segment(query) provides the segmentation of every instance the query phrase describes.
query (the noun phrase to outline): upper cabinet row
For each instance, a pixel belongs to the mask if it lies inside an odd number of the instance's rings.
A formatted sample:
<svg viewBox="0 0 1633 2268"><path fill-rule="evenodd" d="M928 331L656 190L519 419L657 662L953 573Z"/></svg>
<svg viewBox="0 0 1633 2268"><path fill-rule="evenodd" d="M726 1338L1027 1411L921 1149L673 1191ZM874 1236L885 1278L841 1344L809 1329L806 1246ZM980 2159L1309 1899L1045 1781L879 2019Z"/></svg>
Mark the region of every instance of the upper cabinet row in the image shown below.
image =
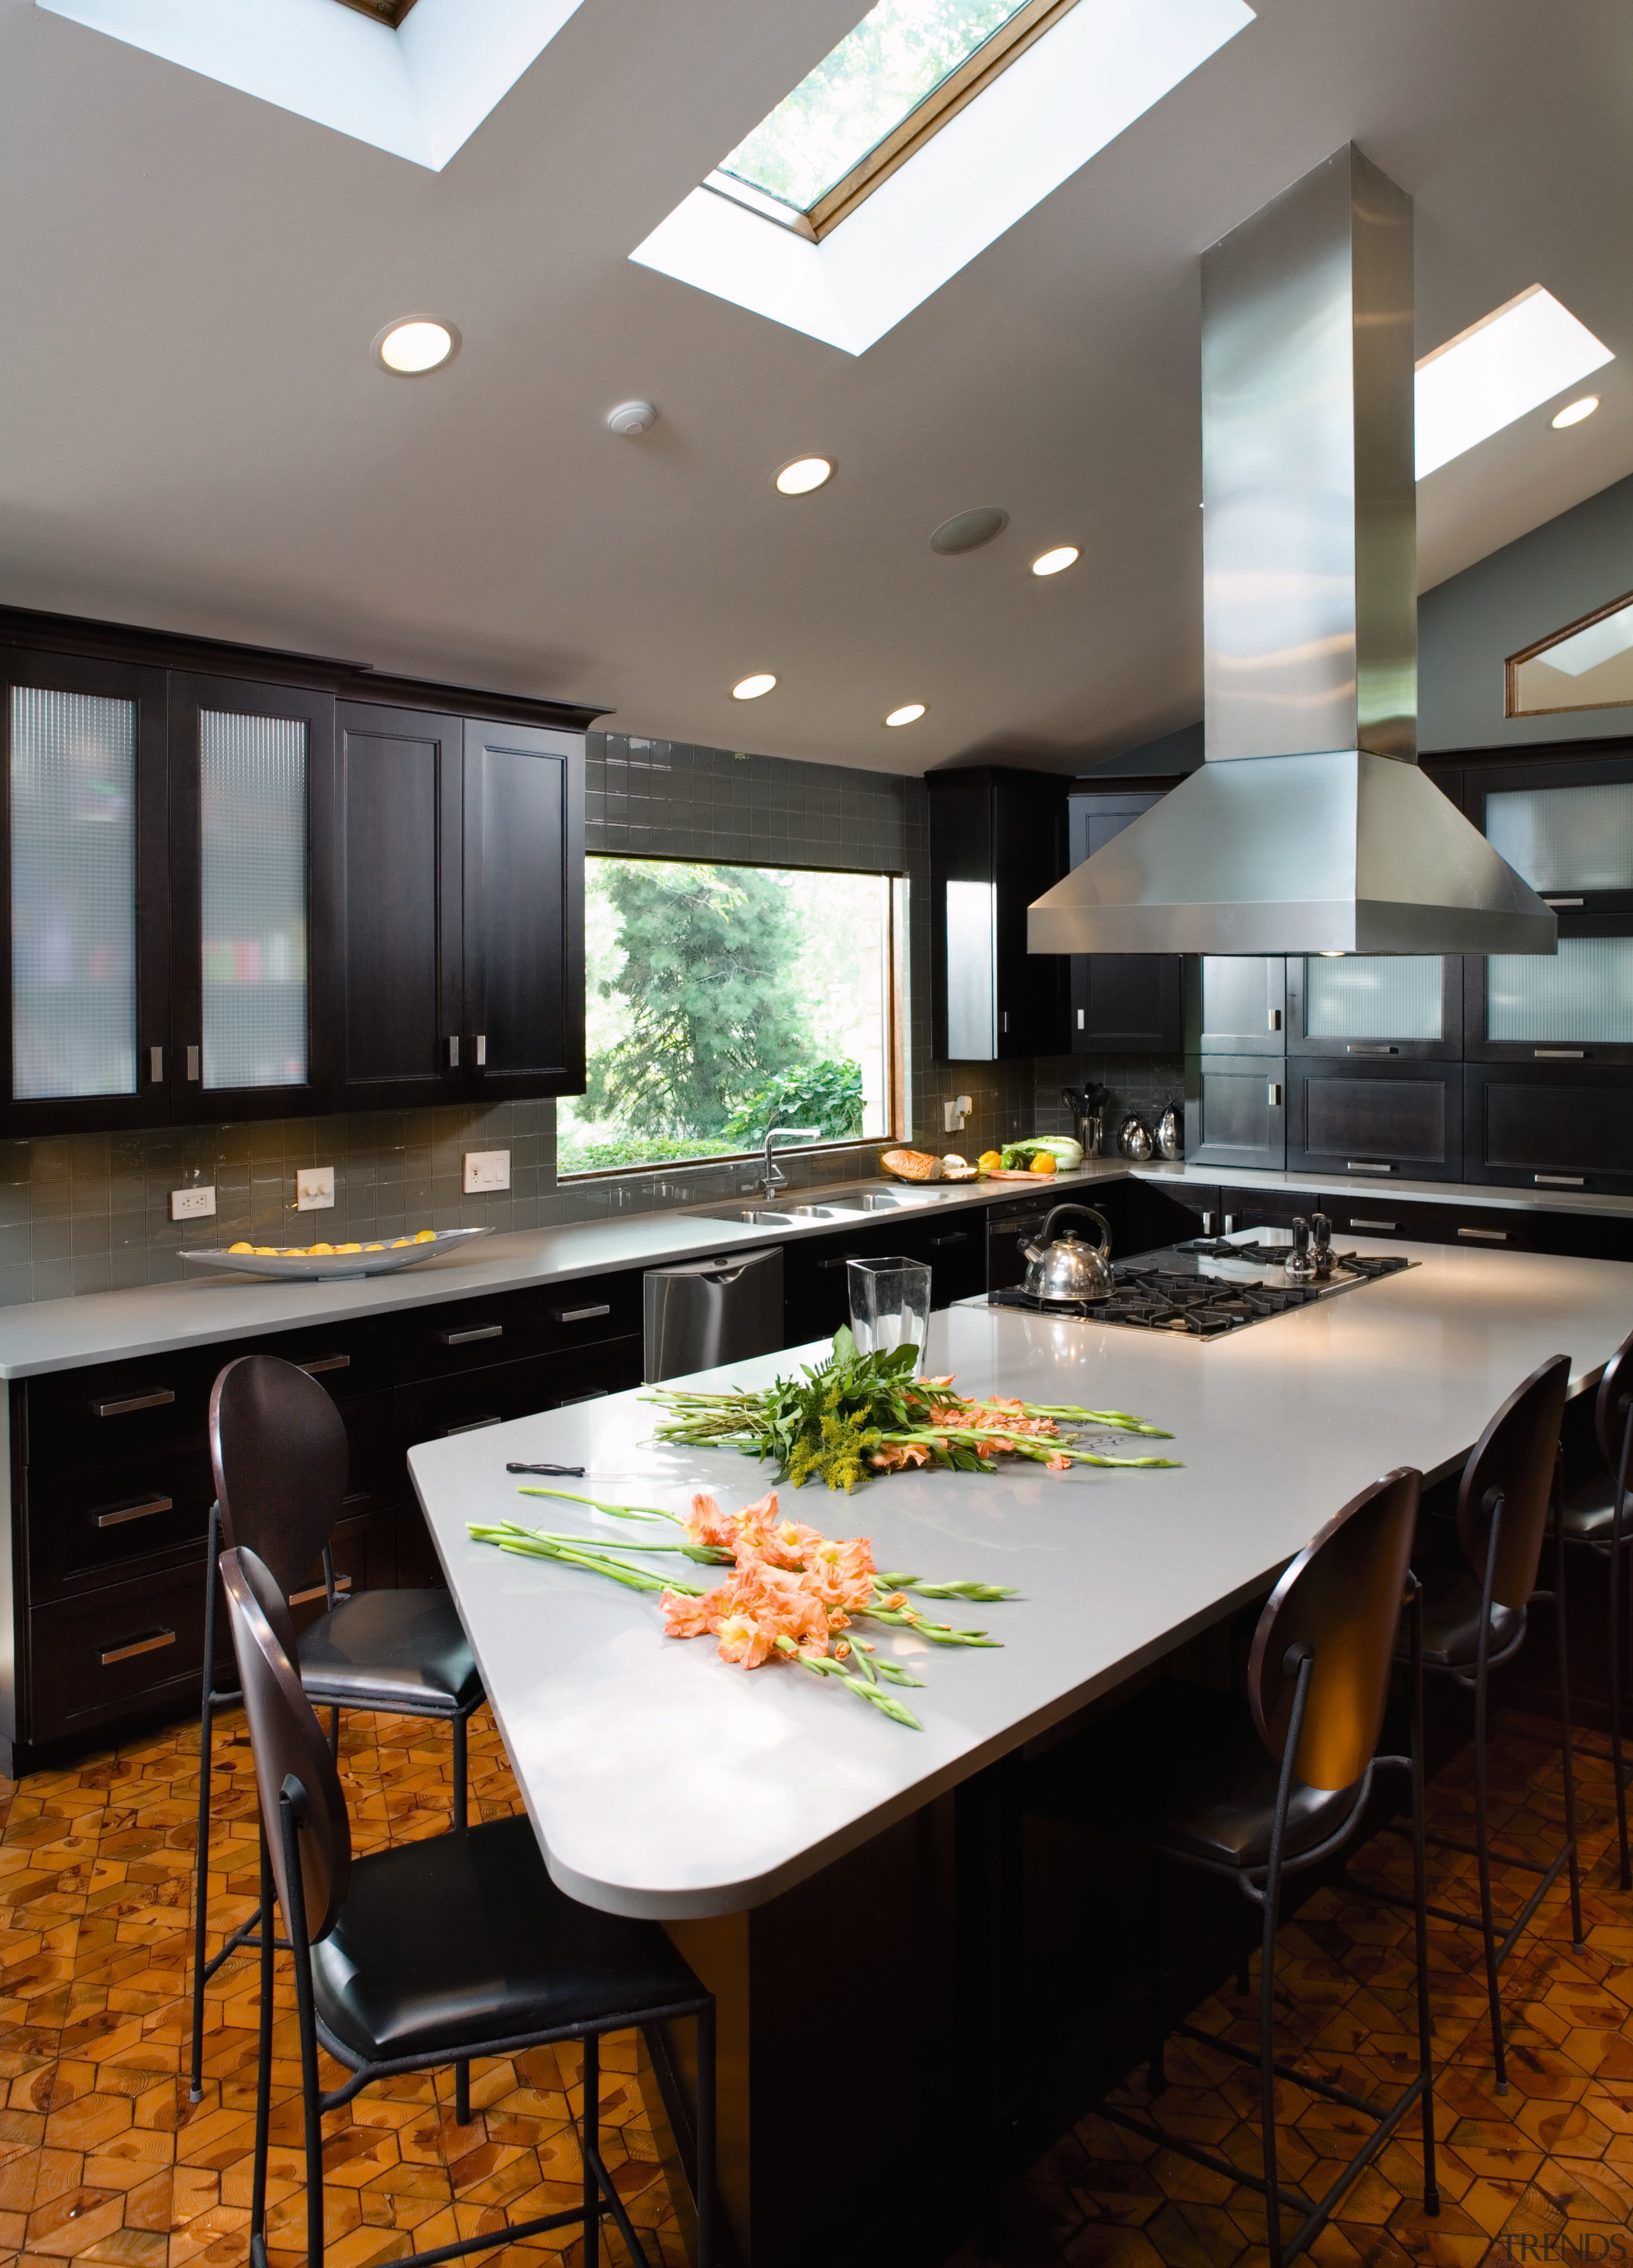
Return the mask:
<svg viewBox="0 0 1633 2268"><path fill-rule="evenodd" d="M0 1133L18 1135L554 1094L583 1087L583 733L337 698L332 691L196 675L121 660L6 648L4 798L11 907L6 981L0 990L7 1080Z"/></svg>

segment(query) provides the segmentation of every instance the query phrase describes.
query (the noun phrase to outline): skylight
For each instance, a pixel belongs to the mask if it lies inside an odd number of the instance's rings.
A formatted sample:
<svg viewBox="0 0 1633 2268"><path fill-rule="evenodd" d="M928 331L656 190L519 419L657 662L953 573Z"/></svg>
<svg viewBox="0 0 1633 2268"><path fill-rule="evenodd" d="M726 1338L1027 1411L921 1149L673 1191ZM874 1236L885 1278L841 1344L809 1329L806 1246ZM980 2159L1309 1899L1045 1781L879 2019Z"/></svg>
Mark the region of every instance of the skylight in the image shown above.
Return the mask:
<svg viewBox="0 0 1633 2268"><path fill-rule="evenodd" d="M855 355L864 352L1255 19L1244 0L883 0L630 254L631 260Z"/></svg>
<svg viewBox="0 0 1633 2268"><path fill-rule="evenodd" d="M1421 360L1416 368L1416 477L1421 479L1615 359L1613 354L1542 286L1535 284Z"/></svg>
<svg viewBox="0 0 1633 2268"><path fill-rule="evenodd" d="M879 0L879 4L722 163L710 184L730 194L745 186L811 222L817 235L910 153L916 143L1066 10L1075 0Z"/></svg>

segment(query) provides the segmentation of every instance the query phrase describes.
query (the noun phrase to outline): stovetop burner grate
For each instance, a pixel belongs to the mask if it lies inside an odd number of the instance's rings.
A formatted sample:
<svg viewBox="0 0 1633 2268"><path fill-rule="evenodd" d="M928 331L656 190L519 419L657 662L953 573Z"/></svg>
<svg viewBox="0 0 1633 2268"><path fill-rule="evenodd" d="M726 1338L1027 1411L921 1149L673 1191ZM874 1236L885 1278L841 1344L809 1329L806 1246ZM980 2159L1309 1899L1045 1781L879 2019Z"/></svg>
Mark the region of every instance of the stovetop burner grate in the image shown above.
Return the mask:
<svg viewBox="0 0 1633 2268"><path fill-rule="evenodd" d="M1335 1254L1333 1275L1308 1285L1265 1280L1260 1277L1232 1279L1204 1271L1204 1262L1221 1260L1272 1270L1279 1278L1291 1247L1231 1243L1223 1240L1201 1239L1113 1264L1114 1288L1095 1300L1047 1300L1017 1287L991 1292L988 1304L1048 1315L1212 1340L1262 1321L1331 1298L1414 1265L1402 1255Z"/></svg>

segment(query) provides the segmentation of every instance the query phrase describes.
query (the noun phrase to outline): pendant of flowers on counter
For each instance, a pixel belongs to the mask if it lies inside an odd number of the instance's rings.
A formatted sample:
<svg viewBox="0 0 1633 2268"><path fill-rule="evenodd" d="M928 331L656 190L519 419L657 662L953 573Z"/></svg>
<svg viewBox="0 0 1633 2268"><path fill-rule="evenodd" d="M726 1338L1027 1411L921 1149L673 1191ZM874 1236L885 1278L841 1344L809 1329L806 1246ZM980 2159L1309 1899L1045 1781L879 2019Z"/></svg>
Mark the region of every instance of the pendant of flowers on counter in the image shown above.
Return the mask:
<svg viewBox="0 0 1633 2268"><path fill-rule="evenodd" d="M989 1473L999 1457L1031 1460L1059 1473L1075 1463L1113 1468L1170 1469L1179 1462L1158 1455L1122 1457L1076 1446L1076 1436L1087 1430L1171 1439L1163 1429L1128 1412L1041 1404L998 1395L980 1399L954 1393L953 1378L921 1379L915 1375L918 1350L912 1344L863 1357L849 1329L841 1328L826 1360L762 1389L703 1390L662 1387L647 1395L668 1414L655 1428L658 1439L695 1447L732 1448L778 1464L778 1476L799 1488L813 1473L849 1493L858 1480L916 1465Z"/></svg>
<svg viewBox="0 0 1633 2268"><path fill-rule="evenodd" d="M798 1521L780 1518L775 1491L734 1513L725 1513L712 1496L697 1494L686 1521L656 1508L609 1504L564 1491L524 1486L520 1494L562 1498L618 1521L666 1522L681 1531L685 1540L607 1545L592 1537L527 1528L513 1523L469 1526L473 1537L517 1554L547 1558L605 1576L636 1590L658 1593L667 1635L680 1639L713 1634L721 1660L750 1670L780 1660L837 1682L897 1723L921 1730L920 1719L886 1687L920 1686L924 1683L902 1664L882 1655L857 1624L903 1630L936 1645L989 1647L999 1644L984 1631L937 1621L916 1604L920 1599L989 1603L1013 1598L1013 1589L973 1581L929 1582L909 1572L877 1571L869 1538L835 1539ZM632 1563L620 1553L674 1557L732 1571L710 1588Z"/></svg>

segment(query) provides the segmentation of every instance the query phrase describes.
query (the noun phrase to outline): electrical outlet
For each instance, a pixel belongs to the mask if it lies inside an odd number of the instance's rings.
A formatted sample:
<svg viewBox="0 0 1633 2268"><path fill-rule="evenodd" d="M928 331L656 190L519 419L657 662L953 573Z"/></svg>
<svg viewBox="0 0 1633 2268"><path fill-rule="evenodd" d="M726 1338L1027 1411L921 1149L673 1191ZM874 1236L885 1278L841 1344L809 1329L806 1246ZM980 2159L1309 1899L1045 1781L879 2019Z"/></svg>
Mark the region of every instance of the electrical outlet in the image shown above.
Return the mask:
<svg viewBox="0 0 1633 2268"><path fill-rule="evenodd" d="M217 1212L216 1190L214 1185L175 1189L171 1192L171 1218L174 1221L212 1216Z"/></svg>
<svg viewBox="0 0 1633 2268"><path fill-rule="evenodd" d="M467 1194L489 1193L506 1190L511 1187L510 1153L508 1150L464 1153L463 1190Z"/></svg>
<svg viewBox="0 0 1633 2268"><path fill-rule="evenodd" d="M302 1211L329 1209L335 1205L335 1174L332 1166L298 1169L296 1179L297 1209Z"/></svg>
<svg viewBox="0 0 1633 2268"><path fill-rule="evenodd" d="M944 1103L944 1131L950 1132L963 1130L967 1116L973 1108L973 1100L968 1094L961 1094Z"/></svg>

